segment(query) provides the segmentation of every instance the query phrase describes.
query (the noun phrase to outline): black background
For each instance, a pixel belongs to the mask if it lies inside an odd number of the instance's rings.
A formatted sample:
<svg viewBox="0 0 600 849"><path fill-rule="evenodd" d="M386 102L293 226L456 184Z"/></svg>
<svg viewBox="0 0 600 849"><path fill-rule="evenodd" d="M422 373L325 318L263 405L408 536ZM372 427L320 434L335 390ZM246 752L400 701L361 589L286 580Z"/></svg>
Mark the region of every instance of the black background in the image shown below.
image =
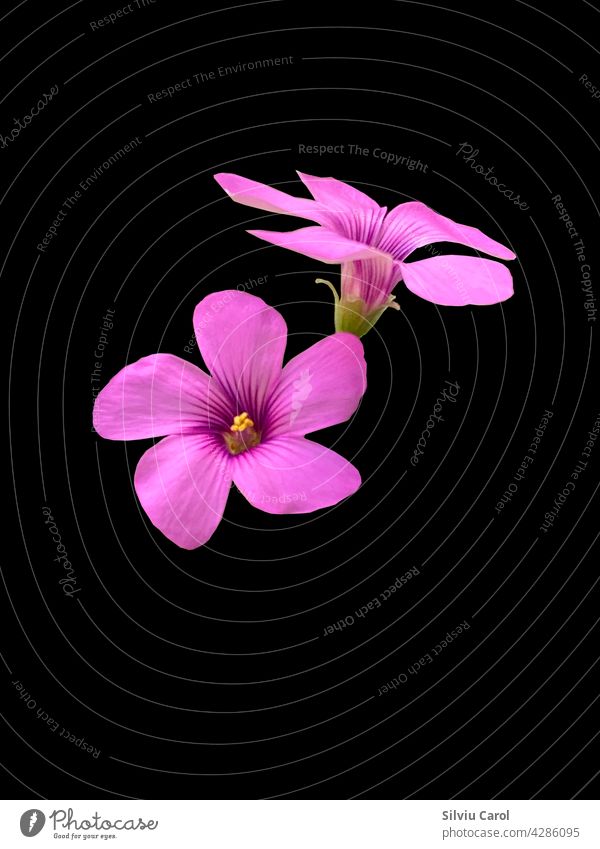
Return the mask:
<svg viewBox="0 0 600 849"><path fill-rule="evenodd" d="M594 278L598 258L598 101L579 79L583 73L600 87L597 8L578 0L550 15L544 4L381 2L351 8L277 0L224 9L158 0L94 31L89 23L126 5L105 2L41 3L26 0L2 20L2 135L54 84L60 89L49 105L1 151L3 327L9 373L11 464L6 486L18 506L5 512L4 533L18 545L3 567L3 756L7 797L88 798L349 798L593 798L598 792L598 683L597 494L598 446L547 534L539 528L575 466L599 412L596 347L575 247L551 199L559 193L577 228ZM116 310L102 364L102 385L129 361L163 350L200 364L198 352L188 353L193 307L208 293L268 278L250 290L281 310L290 330L289 356L331 331L331 295L314 278L338 279L338 270L268 245L244 233L247 227L286 229L298 223L231 203L211 177L228 170L305 196L294 169L349 181L389 207L416 198L460 222L476 226L515 250L513 299L492 307L439 308L397 287L401 313L389 311L364 340L370 387L353 421L316 437L353 460L364 478L360 492L335 508L304 516L272 516L256 510L232 489L223 521L208 545L191 553L176 548L148 523L133 492L132 471L148 443L110 443L91 432L92 374L103 315ZM43 254L36 248L65 200L108 156L138 135L142 143L82 193ZM415 468L409 460L446 379L461 387ZM526 453L545 409L554 412L532 465L501 514L494 510ZM42 507L50 508L74 569L78 592L66 597ZM414 566L419 573L380 608L325 637L325 628L353 614ZM528 206L520 210L456 154L465 142ZM414 665L465 619L469 628L396 690L379 696L379 688ZM200 72L217 76L152 104L147 96ZM291 63L218 77L218 67L291 56ZM97 759L63 738L42 718L45 714L101 752ZM421 160L428 168L412 170L377 157L375 149ZM344 146L322 156L302 153L301 144Z"/></svg>

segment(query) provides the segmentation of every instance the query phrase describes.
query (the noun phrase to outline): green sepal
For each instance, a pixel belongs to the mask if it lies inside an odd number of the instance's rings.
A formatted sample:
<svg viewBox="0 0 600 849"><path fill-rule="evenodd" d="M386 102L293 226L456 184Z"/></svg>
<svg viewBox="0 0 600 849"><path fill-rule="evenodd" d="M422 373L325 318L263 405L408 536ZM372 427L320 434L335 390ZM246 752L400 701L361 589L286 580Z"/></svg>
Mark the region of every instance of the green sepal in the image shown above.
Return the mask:
<svg viewBox="0 0 600 849"><path fill-rule="evenodd" d="M319 277L315 282L326 284L332 291L334 295L334 319L336 332L349 332L359 337L363 336L373 327L384 311L390 307L399 310L399 306L395 301L395 295L388 296L388 302L375 310L367 313L365 302L361 299L341 299L332 283Z"/></svg>

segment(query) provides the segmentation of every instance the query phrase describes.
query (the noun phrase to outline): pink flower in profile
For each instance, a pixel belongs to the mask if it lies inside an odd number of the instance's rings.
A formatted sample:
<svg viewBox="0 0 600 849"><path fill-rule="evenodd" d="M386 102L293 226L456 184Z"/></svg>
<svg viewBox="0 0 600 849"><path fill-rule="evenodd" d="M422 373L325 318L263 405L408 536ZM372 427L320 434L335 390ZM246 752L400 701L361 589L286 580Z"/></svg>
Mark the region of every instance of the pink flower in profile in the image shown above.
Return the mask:
<svg viewBox="0 0 600 849"><path fill-rule="evenodd" d="M133 482L141 503L151 522L179 547L193 549L208 541L221 520L232 481L253 506L272 514L306 513L335 504L356 491L362 481L356 468L334 451L305 438L307 434L347 420L354 413L366 388L366 366L361 342L354 335L341 332L322 339L281 367L288 333L283 317L259 298L235 289L207 295L194 310L194 327L201 354L211 376L183 359L167 354L151 355L123 368L98 395L94 409L94 427L101 436L117 441L166 437L145 452L138 463Z"/></svg>
<svg viewBox="0 0 600 849"><path fill-rule="evenodd" d="M288 232L252 230L248 232L275 245L287 248L326 263L341 263L341 295L336 297L336 329L364 335L388 306L397 307L392 291L401 280L412 293L434 303L449 306L493 304L508 299L513 293L512 278L508 269L499 262L475 256L435 254L423 260L406 262L411 253L421 247L437 242L454 242L505 260L515 259L514 253L476 228L459 224L416 201L402 203L389 212L364 193L337 179L311 176L297 172L314 199L295 197L266 185L229 173L217 173L214 178L232 199L242 204L271 212L283 213L311 220L317 224Z"/></svg>

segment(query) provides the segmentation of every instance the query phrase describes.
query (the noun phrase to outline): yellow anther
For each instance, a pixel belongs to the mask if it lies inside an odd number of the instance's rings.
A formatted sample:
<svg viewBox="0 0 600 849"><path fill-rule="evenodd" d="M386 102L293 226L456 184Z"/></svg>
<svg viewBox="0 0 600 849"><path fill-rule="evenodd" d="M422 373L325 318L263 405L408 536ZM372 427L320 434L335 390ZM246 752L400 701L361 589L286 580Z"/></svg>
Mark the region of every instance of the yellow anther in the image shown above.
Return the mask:
<svg viewBox="0 0 600 849"><path fill-rule="evenodd" d="M247 412L242 412L241 414L234 416L233 423L230 427L231 432L242 432L250 427L254 427L254 422L249 417Z"/></svg>

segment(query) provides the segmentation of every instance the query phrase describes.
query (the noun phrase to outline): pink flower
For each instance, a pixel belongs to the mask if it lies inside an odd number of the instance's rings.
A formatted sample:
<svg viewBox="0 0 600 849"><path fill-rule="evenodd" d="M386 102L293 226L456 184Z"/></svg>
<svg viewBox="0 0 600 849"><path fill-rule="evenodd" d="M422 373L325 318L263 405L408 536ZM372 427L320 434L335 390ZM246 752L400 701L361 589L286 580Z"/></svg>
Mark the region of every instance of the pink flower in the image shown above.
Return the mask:
<svg viewBox="0 0 600 849"><path fill-rule="evenodd" d="M450 306L493 304L508 299L513 293L511 274L505 266L492 260L473 256L441 255L435 250L430 258L407 263L406 259L418 248L440 241L454 242L506 260L515 259L514 253L476 228L457 223L419 202L402 203L388 212L365 194L349 185L330 177L315 177L297 172L315 199L297 198L263 184L229 173L216 174L215 179L232 199L242 204L271 212L283 213L312 220L318 225L287 232L253 230L247 231L271 243L327 263L341 263L341 298L336 295L336 329L364 335L387 307L396 306L392 290L401 280L416 295L434 303Z"/></svg>
<svg viewBox="0 0 600 849"><path fill-rule="evenodd" d="M337 453L306 438L306 434L345 421L354 413L366 388L366 365L361 342L354 335L340 332L322 339L281 367L288 331L281 315L257 297L233 289L209 295L194 310L194 327L200 351L211 376L187 361L168 354L151 355L123 368L98 395L94 409L94 427L101 436L117 441L166 437L145 452L137 465L134 482L140 501L152 523L177 545L190 550L208 541L221 520L232 480L251 504L271 514L304 513L331 506L355 492L361 483L357 469Z"/></svg>

